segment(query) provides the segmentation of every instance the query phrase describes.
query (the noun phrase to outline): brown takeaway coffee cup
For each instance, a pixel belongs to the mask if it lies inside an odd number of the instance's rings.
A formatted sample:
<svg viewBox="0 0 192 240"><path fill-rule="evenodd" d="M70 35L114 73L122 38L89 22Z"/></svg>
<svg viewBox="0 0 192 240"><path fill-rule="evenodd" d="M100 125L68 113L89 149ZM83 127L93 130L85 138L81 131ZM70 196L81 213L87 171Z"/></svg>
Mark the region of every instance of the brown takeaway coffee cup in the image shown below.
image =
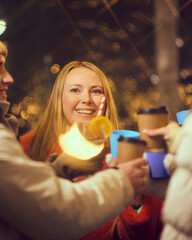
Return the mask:
<svg viewBox="0 0 192 240"><path fill-rule="evenodd" d="M122 163L128 161L138 158L142 157L146 147L146 142L138 139L131 138L120 136L118 139L118 144L117 161L118 163Z"/></svg>
<svg viewBox="0 0 192 240"><path fill-rule="evenodd" d="M147 150L150 151L164 152L166 149L166 145L162 135L152 137L148 136L141 131L144 129L155 129L163 127L167 125L168 123L168 110L164 107L160 107L158 108L150 108L142 109L137 113L138 115L138 127L140 134L140 139L145 140L147 143Z"/></svg>

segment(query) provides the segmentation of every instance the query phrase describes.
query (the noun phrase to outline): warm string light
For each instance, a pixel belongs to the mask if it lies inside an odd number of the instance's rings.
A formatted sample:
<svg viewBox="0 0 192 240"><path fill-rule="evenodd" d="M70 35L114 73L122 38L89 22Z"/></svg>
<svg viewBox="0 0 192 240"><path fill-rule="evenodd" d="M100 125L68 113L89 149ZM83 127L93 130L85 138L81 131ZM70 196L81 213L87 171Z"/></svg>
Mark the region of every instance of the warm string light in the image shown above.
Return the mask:
<svg viewBox="0 0 192 240"><path fill-rule="evenodd" d="M0 35L1 35L5 32L6 28L6 22L4 20L0 20Z"/></svg>
<svg viewBox="0 0 192 240"><path fill-rule="evenodd" d="M99 108L97 115L97 116L101 116L103 112L105 104L105 103L106 98L104 94L103 97L102 96Z"/></svg>

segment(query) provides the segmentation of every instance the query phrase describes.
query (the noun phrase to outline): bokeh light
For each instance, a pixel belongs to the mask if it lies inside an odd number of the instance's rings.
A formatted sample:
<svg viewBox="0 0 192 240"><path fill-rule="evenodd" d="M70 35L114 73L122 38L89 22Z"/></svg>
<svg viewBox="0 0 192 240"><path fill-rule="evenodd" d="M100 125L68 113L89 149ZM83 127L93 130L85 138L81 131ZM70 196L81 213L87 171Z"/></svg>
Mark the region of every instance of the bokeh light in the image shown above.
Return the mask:
<svg viewBox="0 0 192 240"><path fill-rule="evenodd" d="M0 20L0 35L1 35L5 32L6 28L6 24L7 25L5 21L4 20Z"/></svg>

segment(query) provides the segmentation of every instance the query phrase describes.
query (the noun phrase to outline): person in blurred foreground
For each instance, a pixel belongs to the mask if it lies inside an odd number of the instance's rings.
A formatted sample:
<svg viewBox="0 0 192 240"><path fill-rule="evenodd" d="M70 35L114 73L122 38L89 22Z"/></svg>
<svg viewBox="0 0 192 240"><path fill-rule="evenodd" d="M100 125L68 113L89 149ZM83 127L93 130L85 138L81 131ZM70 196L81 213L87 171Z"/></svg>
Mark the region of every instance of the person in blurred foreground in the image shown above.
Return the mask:
<svg viewBox="0 0 192 240"><path fill-rule="evenodd" d="M188 240L192 239L192 207L191 209L192 196L191 192L192 188L192 150L191 146L192 142L192 115L191 112L185 121L184 126L180 127L176 122L170 122L166 127L150 131L149 129L145 131L149 136L163 135L167 143L168 149L168 153L166 158L164 162L166 168L170 174L171 178L169 183L162 214L163 219L165 223L161 236L160 240Z"/></svg>

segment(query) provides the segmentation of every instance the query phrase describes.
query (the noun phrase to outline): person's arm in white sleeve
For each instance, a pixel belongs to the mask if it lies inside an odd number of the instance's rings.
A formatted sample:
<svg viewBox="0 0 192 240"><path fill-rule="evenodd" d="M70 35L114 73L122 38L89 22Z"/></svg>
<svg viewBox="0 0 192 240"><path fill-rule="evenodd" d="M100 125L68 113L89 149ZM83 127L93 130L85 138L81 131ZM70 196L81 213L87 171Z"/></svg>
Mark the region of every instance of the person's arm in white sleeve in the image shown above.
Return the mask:
<svg viewBox="0 0 192 240"><path fill-rule="evenodd" d="M176 158L177 168L171 178L166 196L166 199L162 213L162 217L164 221L165 225L161 238L162 240L173 239L192 239L192 210L191 206L192 200L192 191L191 193L192 185L192 146L191 148L192 142L192 114L190 114L185 121L180 134L181 140L176 154Z"/></svg>
<svg viewBox="0 0 192 240"><path fill-rule="evenodd" d="M105 223L114 217L119 213L129 204L133 197L133 188L129 179L123 171L111 169L101 172L88 180L78 183L73 183L67 180L56 177L54 172L48 164L32 161L24 154L21 147L11 132L7 131L4 126L0 124L0 195L0 218L16 228L33 239L75 239L89 232Z"/></svg>
<svg viewBox="0 0 192 240"><path fill-rule="evenodd" d="M182 138L181 135L181 128L176 122L172 121L170 121L167 126L156 129L151 130L147 129L143 130L144 133L151 137L161 135L163 136L165 141L166 141L167 149L168 154L166 156L164 160L164 165L169 175L172 175L177 166L176 163L175 155Z"/></svg>

